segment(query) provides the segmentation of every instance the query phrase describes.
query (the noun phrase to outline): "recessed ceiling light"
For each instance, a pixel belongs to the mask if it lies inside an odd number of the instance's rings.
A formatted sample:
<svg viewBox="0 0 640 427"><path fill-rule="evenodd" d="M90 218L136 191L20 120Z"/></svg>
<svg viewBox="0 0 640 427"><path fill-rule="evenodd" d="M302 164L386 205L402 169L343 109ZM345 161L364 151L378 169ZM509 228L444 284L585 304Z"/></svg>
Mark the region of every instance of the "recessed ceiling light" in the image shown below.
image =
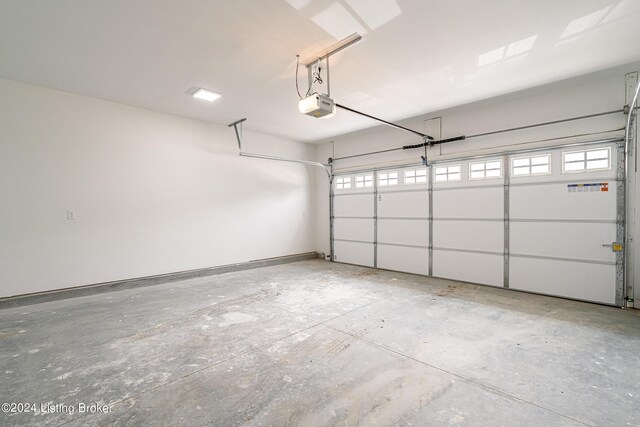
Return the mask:
<svg viewBox="0 0 640 427"><path fill-rule="evenodd" d="M196 98L205 100L211 102L221 97L221 94L202 88L199 88L199 89L191 95L195 98Z"/></svg>

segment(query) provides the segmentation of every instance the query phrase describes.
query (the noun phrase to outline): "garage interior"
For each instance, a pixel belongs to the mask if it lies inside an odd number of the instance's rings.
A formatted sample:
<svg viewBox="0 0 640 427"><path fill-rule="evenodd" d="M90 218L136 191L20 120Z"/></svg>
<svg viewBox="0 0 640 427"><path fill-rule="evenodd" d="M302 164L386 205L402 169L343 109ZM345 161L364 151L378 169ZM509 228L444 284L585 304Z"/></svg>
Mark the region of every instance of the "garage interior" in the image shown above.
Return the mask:
<svg viewBox="0 0 640 427"><path fill-rule="evenodd" d="M632 0L588 0L546 4L531 2L442 2L413 0L125 1L97 2L0 1L0 404L1 425L491 425L640 425L640 274L637 139L640 4Z"/></svg>

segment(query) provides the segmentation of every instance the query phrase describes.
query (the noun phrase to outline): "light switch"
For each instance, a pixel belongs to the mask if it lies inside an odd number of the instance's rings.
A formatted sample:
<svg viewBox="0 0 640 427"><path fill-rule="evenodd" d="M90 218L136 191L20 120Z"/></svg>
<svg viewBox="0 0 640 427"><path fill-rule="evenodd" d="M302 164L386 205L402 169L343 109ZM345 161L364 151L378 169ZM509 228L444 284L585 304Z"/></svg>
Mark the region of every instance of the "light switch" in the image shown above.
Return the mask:
<svg viewBox="0 0 640 427"><path fill-rule="evenodd" d="M75 220L76 218L76 214L75 210L68 210L67 213L67 219L70 220Z"/></svg>

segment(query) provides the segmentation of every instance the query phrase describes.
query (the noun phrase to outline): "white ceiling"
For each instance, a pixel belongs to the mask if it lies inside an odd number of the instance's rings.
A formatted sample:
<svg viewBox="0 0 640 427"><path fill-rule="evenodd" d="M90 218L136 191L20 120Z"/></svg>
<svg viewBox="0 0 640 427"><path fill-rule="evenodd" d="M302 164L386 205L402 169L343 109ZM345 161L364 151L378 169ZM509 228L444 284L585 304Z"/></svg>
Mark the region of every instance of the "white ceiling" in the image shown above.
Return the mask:
<svg viewBox="0 0 640 427"><path fill-rule="evenodd" d="M334 136L376 125L374 121L340 110L335 118L322 120L301 115L297 110L298 97L295 90L295 54L307 58L357 30L364 40L331 58L331 95L336 101L387 120L402 119L640 60L640 0L289 0L0 0L0 78L15 80L188 117L226 124L247 116L246 128L308 142L326 140ZM189 97L189 89L200 86L221 92L224 96L212 104ZM306 92L306 73L300 75L301 90Z"/></svg>

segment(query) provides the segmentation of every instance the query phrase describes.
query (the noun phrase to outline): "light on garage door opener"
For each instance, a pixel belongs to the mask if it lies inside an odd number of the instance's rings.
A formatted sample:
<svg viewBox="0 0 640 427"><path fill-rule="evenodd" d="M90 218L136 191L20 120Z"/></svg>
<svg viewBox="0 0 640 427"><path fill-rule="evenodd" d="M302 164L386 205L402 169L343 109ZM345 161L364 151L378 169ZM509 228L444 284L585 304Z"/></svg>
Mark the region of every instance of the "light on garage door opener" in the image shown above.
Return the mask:
<svg viewBox="0 0 640 427"><path fill-rule="evenodd" d="M328 118L335 115L335 104L333 100L326 95L314 93L313 94L301 99L298 106L301 113L318 118Z"/></svg>

